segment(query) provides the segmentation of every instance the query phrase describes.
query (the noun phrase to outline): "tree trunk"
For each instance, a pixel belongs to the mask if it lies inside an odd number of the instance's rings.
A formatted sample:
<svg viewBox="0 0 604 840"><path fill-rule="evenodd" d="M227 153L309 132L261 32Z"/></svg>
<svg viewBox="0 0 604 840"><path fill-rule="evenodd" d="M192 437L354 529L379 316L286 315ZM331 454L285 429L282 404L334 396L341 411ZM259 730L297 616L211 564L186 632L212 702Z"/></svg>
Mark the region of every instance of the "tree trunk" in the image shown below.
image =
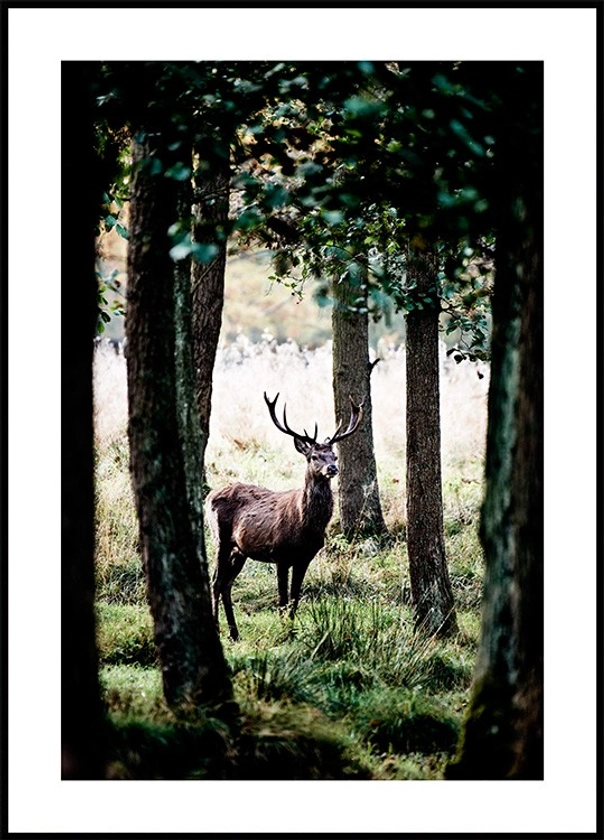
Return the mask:
<svg viewBox="0 0 604 840"><path fill-rule="evenodd" d="M94 482L92 364L97 312L97 284L95 274L94 232L99 218L102 190L100 164L94 151L92 85L94 72L88 64L67 62L62 69L62 87L70 106L63 109L64 131L74 142L63 146L63 245L62 293L79 316L62 323L62 470L61 493L62 531L61 632L61 699L62 779L97 779L103 776L103 748L105 724L100 699L94 613ZM78 212L74 215L67 199L75 183L79 183Z"/></svg>
<svg viewBox="0 0 604 840"><path fill-rule="evenodd" d="M230 172L229 149L226 143L224 157L215 159L208 174L198 169L195 176L195 211L194 240L199 243L216 242L219 251L209 264L197 261L193 261L192 272L193 327L193 346L196 382L195 388L201 435L201 459L204 491L206 489L205 470L205 452L209 436L213 373L222 320L227 241L226 228L228 219Z"/></svg>
<svg viewBox="0 0 604 840"><path fill-rule="evenodd" d="M502 129L501 168L506 173L498 193L504 215L497 237L497 271L493 304L492 356L486 467L486 493L480 521L486 564L481 641L470 705L456 760L446 771L450 778L493 779L543 779L543 548L543 382L542 137L541 133L542 67L533 66L521 79L521 90L510 94L510 112L522 113L524 123L512 130L507 120ZM511 191L506 180L511 172L518 178Z"/></svg>
<svg viewBox="0 0 604 840"><path fill-rule="evenodd" d="M472 699L458 759L448 772L452 778L543 778L543 521L542 400L543 396L541 267L537 247L515 266L499 266L493 305L493 348L489 402L489 428L487 442L487 487L481 522L481 534L487 563L483 609L481 645L474 680Z"/></svg>
<svg viewBox="0 0 604 840"><path fill-rule="evenodd" d="M333 341L333 387L336 418L346 424L350 414L350 395L357 403L363 399L364 414L360 425L354 436L338 444L339 458L339 509L342 532L348 540L358 536L386 534L386 528L381 507L373 442L371 390L370 383L371 366L368 353L368 314L350 311L348 307L352 291L349 282L333 283L334 305L332 317Z"/></svg>
<svg viewBox="0 0 604 840"><path fill-rule="evenodd" d="M131 466L145 570L166 699L170 705L203 704L218 705L231 700L231 687L222 650L212 615L208 573L202 535L201 482L197 414L185 407L195 405L189 354L190 330L186 324L190 304L188 279L176 272L169 254L170 243L167 231L178 215L178 182L162 173L156 176L144 160L160 160L165 167L170 164L169 133L161 129L149 135L144 147L135 143L135 173L130 204L130 236L128 254L128 309L126 322Z"/></svg>
<svg viewBox="0 0 604 840"><path fill-rule="evenodd" d="M192 261L189 256L174 264L175 381L176 391L176 406L179 429L178 438L182 448L187 500L191 514L189 521L195 542L199 544L201 552L202 576L207 577L207 565L203 524L202 485L200 481L202 474L203 454L200 445L201 436L199 418L193 395L196 387L193 356L191 276L192 272ZM190 213L192 198L191 183L187 181L178 185L178 218L187 218Z"/></svg>
<svg viewBox="0 0 604 840"><path fill-rule="evenodd" d="M452 591L447 566L444 541L441 463L438 322L439 309L435 289L438 281L433 254L413 255L407 269L416 282L416 305L406 316L406 418L407 424L406 465L407 519L407 542L411 592L417 625L431 635L447 635L457 629ZM425 298L431 298L432 303L427 303Z"/></svg>

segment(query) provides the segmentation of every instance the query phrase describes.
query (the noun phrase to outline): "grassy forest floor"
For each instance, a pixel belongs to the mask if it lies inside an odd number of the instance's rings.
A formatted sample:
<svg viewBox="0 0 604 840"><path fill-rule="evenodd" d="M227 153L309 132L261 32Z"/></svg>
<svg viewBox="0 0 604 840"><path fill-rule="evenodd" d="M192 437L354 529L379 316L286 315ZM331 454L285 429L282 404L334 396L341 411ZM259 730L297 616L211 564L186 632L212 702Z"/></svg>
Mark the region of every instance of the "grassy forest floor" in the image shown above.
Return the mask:
<svg viewBox="0 0 604 840"><path fill-rule="evenodd" d="M430 640L414 630L410 605L405 538L405 415L404 352L384 345L372 378L376 452L383 509L390 533L386 540L344 540L339 532L337 506L325 547L309 567L293 634L288 621L276 611L277 586L274 566L249 561L232 588L241 637L237 644L229 641L224 620L221 635L243 721L236 743L220 721L207 717L177 719L164 704L138 547L137 525L128 472L125 360L108 349L98 349L95 369L97 516L97 611L102 691L111 724L110 773L113 778L359 779L438 779L454 753L470 685L479 634L483 559L477 531L481 500L488 369L465 364L449 366L443 355L442 414L445 539L460 631L448 641ZM291 425L307 426L318 420L320 436L333 433L330 345L306 351L292 342L278 343L267 334L255 344L241 336L221 349L216 367L211 435L206 459L209 483L214 488L239 479L282 490L302 484L305 462L269 420L262 394L282 392ZM213 564L213 546L208 538L208 553Z"/></svg>

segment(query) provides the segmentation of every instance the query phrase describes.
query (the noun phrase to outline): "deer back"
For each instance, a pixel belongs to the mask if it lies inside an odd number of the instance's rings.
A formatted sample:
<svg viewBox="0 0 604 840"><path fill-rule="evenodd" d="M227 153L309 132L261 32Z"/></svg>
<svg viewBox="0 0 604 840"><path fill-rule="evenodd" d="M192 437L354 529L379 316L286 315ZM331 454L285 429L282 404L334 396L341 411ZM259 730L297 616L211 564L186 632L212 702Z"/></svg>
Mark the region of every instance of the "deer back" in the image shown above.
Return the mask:
<svg viewBox="0 0 604 840"><path fill-rule="evenodd" d="M236 483L208 495L207 505L210 521L215 541L225 541L248 557L276 562L283 556L293 560L298 556L313 556L323 544L325 529L333 512L333 498L328 481L323 481L324 487L318 489L307 485L302 489L278 492L254 485Z"/></svg>

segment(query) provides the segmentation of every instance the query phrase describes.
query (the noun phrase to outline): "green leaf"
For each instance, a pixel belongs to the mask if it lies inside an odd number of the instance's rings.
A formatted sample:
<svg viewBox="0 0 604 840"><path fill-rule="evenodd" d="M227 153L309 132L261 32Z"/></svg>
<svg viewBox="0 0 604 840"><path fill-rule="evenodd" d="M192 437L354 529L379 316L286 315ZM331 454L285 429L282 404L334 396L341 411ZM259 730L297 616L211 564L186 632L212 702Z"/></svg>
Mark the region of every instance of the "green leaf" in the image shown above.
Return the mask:
<svg viewBox="0 0 604 840"><path fill-rule="evenodd" d="M450 121L450 128L473 153L478 156L484 156L485 152L482 146L473 139L464 125L457 120L454 119Z"/></svg>
<svg viewBox="0 0 604 840"><path fill-rule="evenodd" d="M291 200L291 193L283 187L279 185L269 185L265 192L265 200L268 207L272 209L285 206Z"/></svg>
<svg viewBox="0 0 604 840"><path fill-rule="evenodd" d="M172 259L176 262L180 261L190 255L193 249L192 241L185 239L174 246L170 249L169 253Z"/></svg>
<svg viewBox="0 0 604 840"><path fill-rule="evenodd" d="M312 161L307 161L296 168L296 173L304 177L314 175L322 171L323 166Z"/></svg>
<svg viewBox="0 0 604 840"><path fill-rule="evenodd" d="M376 117L382 112L382 103L375 100L371 100L361 96L351 96L344 104L351 117L367 119Z"/></svg>
<svg viewBox="0 0 604 840"><path fill-rule="evenodd" d="M344 221L344 213L340 210L321 210L321 217L330 225L338 225Z"/></svg>
<svg viewBox="0 0 604 840"><path fill-rule="evenodd" d="M192 256L198 262L203 264L210 263L219 254L220 250L219 246L214 243L193 243Z"/></svg>
<svg viewBox="0 0 604 840"><path fill-rule="evenodd" d="M177 181L185 181L190 178L192 172L191 167L187 166L181 162L178 162L165 171L165 177L173 179Z"/></svg>
<svg viewBox="0 0 604 840"><path fill-rule="evenodd" d="M263 224L264 218L257 208L249 208L242 213L233 225L233 230L249 231Z"/></svg>
<svg viewBox="0 0 604 840"><path fill-rule="evenodd" d="M358 67L361 72L367 75L373 74L375 67L374 69L374 64L370 61L358 61Z"/></svg>

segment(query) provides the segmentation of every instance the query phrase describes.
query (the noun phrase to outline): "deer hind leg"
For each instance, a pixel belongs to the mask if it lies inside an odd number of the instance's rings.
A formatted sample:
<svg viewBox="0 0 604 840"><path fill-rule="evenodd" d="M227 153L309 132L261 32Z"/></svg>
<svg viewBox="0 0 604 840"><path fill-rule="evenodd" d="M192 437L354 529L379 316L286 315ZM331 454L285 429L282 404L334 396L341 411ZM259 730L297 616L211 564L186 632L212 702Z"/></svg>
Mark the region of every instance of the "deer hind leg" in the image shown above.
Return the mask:
<svg viewBox="0 0 604 840"><path fill-rule="evenodd" d="M236 549L230 554L228 572L224 577L222 582L221 591L222 601L229 629L230 636L233 641L238 641L239 634L234 615L231 596L231 590L234 582L241 571L247 558Z"/></svg>
<svg viewBox="0 0 604 840"><path fill-rule="evenodd" d="M226 587L230 588L237 574L241 571L242 563L233 576L234 556L237 550L234 549L230 541L230 535L225 534L220 537L217 547L216 562L212 578L212 586L213 618L218 628L219 624L219 605L224 593Z"/></svg>
<svg viewBox="0 0 604 840"><path fill-rule="evenodd" d="M216 562L212 578L212 604L213 618L218 629L219 627L219 604L226 577L228 572L231 548L226 541L220 541L217 552L216 558Z"/></svg>

